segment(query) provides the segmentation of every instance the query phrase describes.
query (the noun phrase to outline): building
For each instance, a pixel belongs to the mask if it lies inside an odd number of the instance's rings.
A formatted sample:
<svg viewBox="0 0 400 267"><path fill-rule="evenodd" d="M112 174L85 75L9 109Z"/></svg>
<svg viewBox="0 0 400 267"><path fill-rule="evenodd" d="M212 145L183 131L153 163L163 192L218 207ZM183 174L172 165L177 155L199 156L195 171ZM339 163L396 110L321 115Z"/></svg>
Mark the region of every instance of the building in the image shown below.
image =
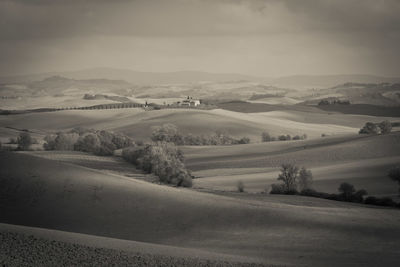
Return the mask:
<svg viewBox="0 0 400 267"><path fill-rule="evenodd" d="M187 98L182 101L181 101L177 103L179 106L196 107L200 105L201 104L200 100L193 99L192 97L188 96Z"/></svg>

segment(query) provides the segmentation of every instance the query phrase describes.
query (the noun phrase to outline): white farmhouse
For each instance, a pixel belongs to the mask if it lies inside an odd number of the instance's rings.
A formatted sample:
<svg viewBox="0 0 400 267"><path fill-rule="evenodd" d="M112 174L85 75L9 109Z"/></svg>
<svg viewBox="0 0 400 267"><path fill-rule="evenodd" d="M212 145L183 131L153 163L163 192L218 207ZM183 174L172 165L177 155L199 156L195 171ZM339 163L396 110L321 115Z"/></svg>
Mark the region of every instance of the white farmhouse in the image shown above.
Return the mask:
<svg viewBox="0 0 400 267"><path fill-rule="evenodd" d="M200 100L196 100L189 96L187 98L180 102L178 102L178 105L182 106L195 107L199 106L201 104Z"/></svg>

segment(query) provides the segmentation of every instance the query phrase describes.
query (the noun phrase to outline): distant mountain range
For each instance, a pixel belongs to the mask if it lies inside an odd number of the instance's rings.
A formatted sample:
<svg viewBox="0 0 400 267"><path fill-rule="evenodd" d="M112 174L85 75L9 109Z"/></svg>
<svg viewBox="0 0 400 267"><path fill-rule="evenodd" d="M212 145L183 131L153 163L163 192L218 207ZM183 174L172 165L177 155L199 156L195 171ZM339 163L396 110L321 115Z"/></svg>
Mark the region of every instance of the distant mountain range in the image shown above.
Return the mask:
<svg viewBox="0 0 400 267"><path fill-rule="evenodd" d="M246 80L247 81L264 81L268 79L264 78L238 74L230 74L228 73L224 74L195 71L163 72L143 72L124 69L104 68L94 68L92 69L88 69L76 71L57 72L53 72L36 74L0 77L0 83L23 83L42 80L54 76L60 76L72 79L81 80L98 79L123 80L133 84L140 85L165 84L169 84L186 83L206 81L213 82L236 81Z"/></svg>
<svg viewBox="0 0 400 267"><path fill-rule="evenodd" d="M125 81L135 85L173 84L191 83L200 82L210 82L245 81L256 82L286 88L300 89L311 88L329 88L346 83L365 83L363 84L373 83L377 84L382 83L400 83L400 77L386 77L370 75L299 75L276 78L259 77L255 76L230 73L212 73L197 71L159 72L142 72L125 69L103 68L94 68L76 71L53 72L25 75L11 76L7 76L0 77L0 83L4 84L11 83L27 83L35 81L40 81L53 76L60 76L72 79L81 80L104 79Z"/></svg>

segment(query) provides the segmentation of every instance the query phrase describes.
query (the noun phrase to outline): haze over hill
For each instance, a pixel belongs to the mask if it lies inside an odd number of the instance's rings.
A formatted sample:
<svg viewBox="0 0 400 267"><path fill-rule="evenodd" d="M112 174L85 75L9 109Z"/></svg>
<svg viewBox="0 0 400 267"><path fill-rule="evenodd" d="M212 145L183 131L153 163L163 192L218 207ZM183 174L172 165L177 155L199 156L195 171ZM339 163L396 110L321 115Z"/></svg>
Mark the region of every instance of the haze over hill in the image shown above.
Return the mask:
<svg viewBox="0 0 400 267"><path fill-rule="evenodd" d="M0 83L25 83L35 81L39 81L54 76L60 76L72 79L82 80L97 79L123 80L135 85L152 84L173 84L199 82L215 82L238 81L249 81L296 89L313 88L327 88L350 82L355 83L393 83L400 82L400 77L387 77L372 75L355 74L355 75L348 74L344 75L301 75L285 76L273 78L267 73L263 76L254 76L235 73L216 73L200 71L153 72L136 71L127 69L120 69L114 68L103 67L99 68L93 68L74 71L50 72L33 74L10 76L0 76Z"/></svg>

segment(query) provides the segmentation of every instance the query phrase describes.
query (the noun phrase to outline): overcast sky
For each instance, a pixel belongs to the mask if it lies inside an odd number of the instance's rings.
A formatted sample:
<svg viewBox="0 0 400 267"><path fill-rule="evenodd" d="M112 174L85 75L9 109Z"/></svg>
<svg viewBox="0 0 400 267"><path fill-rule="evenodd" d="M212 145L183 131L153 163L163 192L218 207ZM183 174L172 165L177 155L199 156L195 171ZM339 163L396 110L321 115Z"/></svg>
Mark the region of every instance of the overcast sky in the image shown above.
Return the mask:
<svg viewBox="0 0 400 267"><path fill-rule="evenodd" d="M400 1L396 0L335 0L307 1L247 0L239 1L217 0L179 0L139 1L117 0L112 1L36 0L0 0L0 75L69 70L97 67L127 68L132 70L164 72L186 70L198 70L212 72L231 72L267 76L279 76L301 74L374 74L388 76L400 76Z"/></svg>

